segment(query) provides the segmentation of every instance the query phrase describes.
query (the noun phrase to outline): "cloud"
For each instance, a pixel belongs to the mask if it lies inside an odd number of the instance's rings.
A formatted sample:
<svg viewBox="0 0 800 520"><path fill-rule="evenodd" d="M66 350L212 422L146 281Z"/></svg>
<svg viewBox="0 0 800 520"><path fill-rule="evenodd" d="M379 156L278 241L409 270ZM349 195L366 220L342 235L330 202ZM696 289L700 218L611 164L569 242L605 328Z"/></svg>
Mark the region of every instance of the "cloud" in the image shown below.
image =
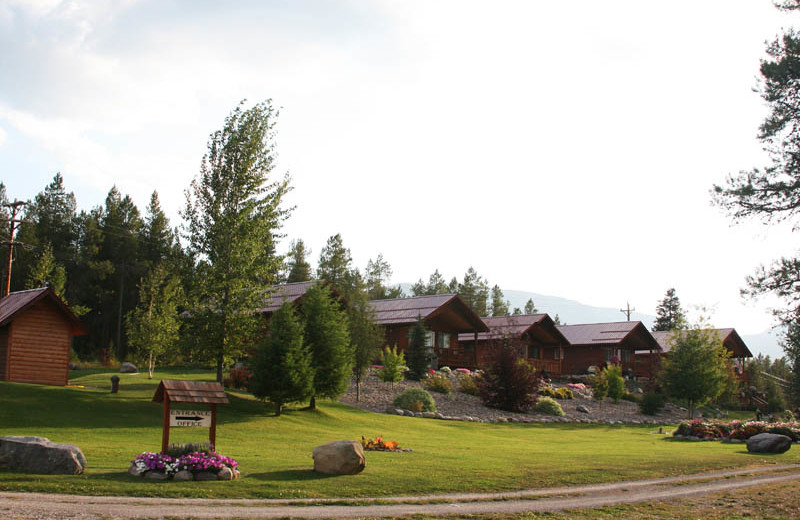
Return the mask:
<svg viewBox="0 0 800 520"><path fill-rule="evenodd" d="M0 127L0 146L2 146L6 140L8 135L6 130L2 127Z"/></svg>

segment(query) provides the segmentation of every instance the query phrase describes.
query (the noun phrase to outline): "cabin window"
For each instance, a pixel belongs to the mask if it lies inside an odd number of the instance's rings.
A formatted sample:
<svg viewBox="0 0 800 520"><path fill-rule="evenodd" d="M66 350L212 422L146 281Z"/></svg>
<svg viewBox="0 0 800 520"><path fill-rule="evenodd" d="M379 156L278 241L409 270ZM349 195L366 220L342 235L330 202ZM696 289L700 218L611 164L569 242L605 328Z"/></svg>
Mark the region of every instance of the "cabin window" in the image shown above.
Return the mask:
<svg viewBox="0 0 800 520"><path fill-rule="evenodd" d="M608 364L610 362L613 355L613 349L609 348L604 348L605 360Z"/></svg>
<svg viewBox="0 0 800 520"><path fill-rule="evenodd" d="M630 351L628 350L622 350L621 353L621 360L624 362L630 362Z"/></svg>
<svg viewBox="0 0 800 520"><path fill-rule="evenodd" d="M561 359L561 349L560 347L556 347L553 351L554 353L554 357L552 358L557 359L555 360Z"/></svg>
<svg viewBox="0 0 800 520"><path fill-rule="evenodd" d="M452 336L448 333L443 332L439 332L438 342L439 348L450 348L450 336Z"/></svg>
<svg viewBox="0 0 800 520"><path fill-rule="evenodd" d="M540 348L537 346L530 346L529 344L528 349L528 358L536 359L540 359L541 358L540 353Z"/></svg>
<svg viewBox="0 0 800 520"><path fill-rule="evenodd" d="M434 342L434 331L425 330L425 347L429 348L433 348ZM408 337L409 345L412 341L413 337L413 328L408 329Z"/></svg>

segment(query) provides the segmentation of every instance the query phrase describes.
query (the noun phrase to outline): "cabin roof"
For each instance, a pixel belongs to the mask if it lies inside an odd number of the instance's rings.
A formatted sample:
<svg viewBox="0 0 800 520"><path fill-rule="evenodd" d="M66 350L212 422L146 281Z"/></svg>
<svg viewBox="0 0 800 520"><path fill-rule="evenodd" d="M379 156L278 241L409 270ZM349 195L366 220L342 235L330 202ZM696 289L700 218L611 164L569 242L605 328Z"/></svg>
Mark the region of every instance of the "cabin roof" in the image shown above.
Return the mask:
<svg viewBox="0 0 800 520"><path fill-rule="evenodd" d="M452 323L459 332L468 332L473 331L486 332L490 330L477 314L456 294L441 294L392 299L372 300L368 304L375 314L375 324L384 325L413 324L419 316L427 323L446 320L448 315L459 317L458 324Z"/></svg>
<svg viewBox="0 0 800 520"><path fill-rule="evenodd" d="M1 299L0 300L0 326L6 325L18 315L38 302L45 299L52 301L58 309L62 312L72 325L71 330L72 335L83 335L88 333L88 329L63 301L48 287L13 292Z"/></svg>
<svg viewBox="0 0 800 520"><path fill-rule="evenodd" d="M732 352L733 357L753 357L752 353L734 328L719 328L715 329L703 329L717 334L719 338L727 349ZM671 335L673 331L655 331L651 333L661 347L664 353L670 352L672 346Z"/></svg>
<svg viewBox="0 0 800 520"><path fill-rule="evenodd" d="M571 346L581 346L602 345L619 347L628 342L637 349L646 350L661 350L659 345L641 321L627 321L623 322L565 325L556 327L566 338Z"/></svg>
<svg viewBox="0 0 800 520"><path fill-rule="evenodd" d="M228 404L228 400L223 387L220 383L216 382L182 381L184 380L162 380L160 383L152 400L155 402L163 402L166 395L169 402L180 402L214 404Z"/></svg>
<svg viewBox="0 0 800 520"><path fill-rule="evenodd" d="M506 336L520 338L527 333L533 333L535 329L542 329L545 334L550 337L555 344L567 343L567 339L563 335L556 327L549 315L545 313L539 314L490 317L482 317L483 321L490 330L486 332L478 333L477 341L485 341ZM464 342L472 341L476 338L473 333L459 334L459 341Z"/></svg>

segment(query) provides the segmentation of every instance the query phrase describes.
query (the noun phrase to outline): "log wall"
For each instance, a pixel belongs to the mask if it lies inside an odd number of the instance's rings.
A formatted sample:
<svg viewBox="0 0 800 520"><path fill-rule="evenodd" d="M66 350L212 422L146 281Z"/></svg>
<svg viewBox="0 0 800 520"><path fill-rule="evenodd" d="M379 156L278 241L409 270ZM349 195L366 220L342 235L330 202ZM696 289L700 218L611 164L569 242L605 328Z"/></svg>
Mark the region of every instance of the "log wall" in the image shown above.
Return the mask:
<svg viewBox="0 0 800 520"><path fill-rule="evenodd" d="M7 347L8 343L8 337L9 327L5 326L0 328L0 380L6 380L8 376L6 372L7 366L7 357L8 351Z"/></svg>
<svg viewBox="0 0 800 520"><path fill-rule="evenodd" d="M8 381L64 386L67 385L70 341L70 323L57 309L53 304L47 301L40 301L14 319L10 326L8 346L9 350L8 363Z"/></svg>

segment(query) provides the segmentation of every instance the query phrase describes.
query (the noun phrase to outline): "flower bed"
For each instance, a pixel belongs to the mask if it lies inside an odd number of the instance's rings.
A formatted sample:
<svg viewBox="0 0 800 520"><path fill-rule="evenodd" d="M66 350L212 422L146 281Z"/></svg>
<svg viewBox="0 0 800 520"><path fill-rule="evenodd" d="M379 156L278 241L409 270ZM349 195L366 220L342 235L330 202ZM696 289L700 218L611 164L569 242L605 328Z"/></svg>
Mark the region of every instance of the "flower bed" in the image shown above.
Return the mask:
<svg viewBox="0 0 800 520"><path fill-rule="evenodd" d="M172 479L177 480L231 480L239 478L238 463L233 459L214 452L204 452L196 451L175 457L162 453L145 452L140 454L132 461L128 472L134 476L162 480Z"/></svg>
<svg viewBox="0 0 800 520"><path fill-rule="evenodd" d="M400 448L397 441L384 440L381 435L373 439L368 439L364 436L362 436L361 441L362 446L365 451L387 451L406 452L410 452L411 449Z"/></svg>
<svg viewBox="0 0 800 520"><path fill-rule="evenodd" d="M672 435L678 438L685 437L706 440L718 440L722 439L743 441L755 435L762 433L772 433L785 435L791 438L793 442L800 442L800 422L774 423L759 421L747 421L743 422L734 420L729 422L717 421L704 421L700 419L681 423Z"/></svg>

